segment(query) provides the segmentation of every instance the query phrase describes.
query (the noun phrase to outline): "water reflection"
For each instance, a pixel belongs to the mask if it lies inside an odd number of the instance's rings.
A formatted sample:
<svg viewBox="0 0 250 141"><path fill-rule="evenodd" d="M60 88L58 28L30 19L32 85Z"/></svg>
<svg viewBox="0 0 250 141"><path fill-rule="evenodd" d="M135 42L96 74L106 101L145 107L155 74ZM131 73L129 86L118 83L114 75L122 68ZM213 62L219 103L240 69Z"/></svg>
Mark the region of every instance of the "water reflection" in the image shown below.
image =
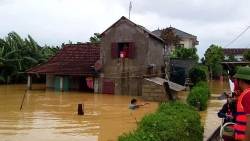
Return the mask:
<svg viewBox="0 0 250 141"><path fill-rule="evenodd" d="M134 111L128 110L129 103L132 98L135 98L141 101L141 97L135 96L124 96L116 95L118 96L76 92L67 92L63 93L50 90L45 91L45 85L35 85L33 90L27 92L22 110L19 109L21 104L26 85L0 85L0 100L1 98L0 107L0 134L1 140L15 140L26 141L31 140L42 141L71 140L78 141L76 140L97 141L116 140L117 136L135 128L136 126L135 122L141 118L144 114L154 112L157 107L157 103L151 103L151 104ZM85 116L77 116L77 103L85 103Z"/></svg>
<svg viewBox="0 0 250 141"><path fill-rule="evenodd" d="M224 92L230 92L230 90L229 83L224 81L224 82L214 80L209 82L210 84L211 95L212 97L210 101L209 99L208 105L208 109L205 111L200 112L200 114L202 118L202 123L204 123L205 130L204 135L204 140L206 140L222 122L222 119L218 118L217 115L218 112L226 102L226 100L218 100L218 96L222 94Z"/></svg>

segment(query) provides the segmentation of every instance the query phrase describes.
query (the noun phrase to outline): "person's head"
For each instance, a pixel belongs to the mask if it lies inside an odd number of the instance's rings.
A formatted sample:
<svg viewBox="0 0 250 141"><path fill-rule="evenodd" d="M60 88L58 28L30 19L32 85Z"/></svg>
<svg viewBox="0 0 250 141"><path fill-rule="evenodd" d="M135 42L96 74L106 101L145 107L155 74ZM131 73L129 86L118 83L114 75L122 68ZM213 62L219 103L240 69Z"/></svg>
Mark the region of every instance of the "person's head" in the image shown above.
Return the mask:
<svg viewBox="0 0 250 141"><path fill-rule="evenodd" d="M236 71L234 70L230 70L228 76L228 77L233 83L234 78L233 77L236 73Z"/></svg>
<svg viewBox="0 0 250 141"><path fill-rule="evenodd" d="M132 99L131 102L131 104L136 104L137 102L137 100L136 99Z"/></svg>
<svg viewBox="0 0 250 141"><path fill-rule="evenodd" d="M241 67L233 77L237 79L238 80L238 84L241 91L243 91L249 87L250 87L250 67Z"/></svg>

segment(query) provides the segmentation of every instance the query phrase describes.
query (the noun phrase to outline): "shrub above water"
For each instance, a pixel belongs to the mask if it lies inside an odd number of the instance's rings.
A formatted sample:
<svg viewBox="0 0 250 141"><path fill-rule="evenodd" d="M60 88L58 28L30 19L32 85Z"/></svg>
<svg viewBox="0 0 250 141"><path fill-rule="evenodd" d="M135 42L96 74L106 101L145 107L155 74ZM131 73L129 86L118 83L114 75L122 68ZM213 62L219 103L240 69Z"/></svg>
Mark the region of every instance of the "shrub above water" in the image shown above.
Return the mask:
<svg viewBox="0 0 250 141"><path fill-rule="evenodd" d="M160 105L155 114L149 114L143 117L139 123L138 122L138 127L133 133L125 134L119 137L119 141L146 141L144 140L153 141L202 141L203 139L203 135L204 129L200 121L200 116L197 110L193 107L183 103L179 102L174 102L176 103L170 102L172 103L162 104Z"/></svg>
<svg viewBox="0 0 250 141"><path fill-rule="evenodd" d="M207 75L205 69L200 66L196 66L192 67L189 71L189 76L194 84L195 84L201 81L207 81Z"/></svg>
<svg viewBox="0 0 250 141"><path fill-rule="evenodd" d="M187 100L186 100L188 104L194 107L198 107L198 103L196 102L200 102L200 110L205 110L207 107L207 102L210 98L211 97L210 94L210 90L208 84L205 82L200 82L196 84L191 90L188 95Z"/></svg>

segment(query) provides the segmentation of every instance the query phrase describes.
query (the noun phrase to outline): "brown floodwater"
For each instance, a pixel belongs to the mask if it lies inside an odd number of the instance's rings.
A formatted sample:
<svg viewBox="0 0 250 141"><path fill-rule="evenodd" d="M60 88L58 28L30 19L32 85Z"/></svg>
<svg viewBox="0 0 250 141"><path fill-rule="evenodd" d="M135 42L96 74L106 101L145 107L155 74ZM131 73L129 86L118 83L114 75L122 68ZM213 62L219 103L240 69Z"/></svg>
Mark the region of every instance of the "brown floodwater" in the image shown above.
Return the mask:
<svg viewBox="0 0 250 141"><path fill-rule="evenodd" d="M136 128L136 121L139 121L144 114L149 113L153 113L157 109L158 103L156 102L151 102L151 104L136 110L129 110L128 107L132 98L136 98L139 103L143 102L140 96L109 95L77 92L56 92L52 90L45 90L45 85L38 84L40 85L33 85L33 90L27 92L22 109L20 109L24 93L26 89L26 85L0 85L0 141L13 141L17 140L22 141L65 141L72 140L76 141L80 140L93 141L113 141L117 140L117 137L123 133L131 131ZM200 112L202 118L202 122L205 126L204 141L221 123L221 119L217 118L217 113L225 102L217 99L217 96L221 94L224 91L229 91L229 84L225 82L221 83L218 81L212 81L210 84L212 94L212 98L208 103L209 108L205 111ZM77 115L77 105L80 103L84 103L84 109L85 115L81 116ZM188 92L180 92L180 99L184 101Z"/></svg>
<svg viewBox="0 0 250 141"><path fill-rule="evenodd" d="M154 113L157 107L157 103L153 102L137 110L129 110L128 107L132 98L136 98L139 102L143 102L139 96L108 95L76 92L55 92L52 90L45 91L45 85L34 85L33 90L32 91L28 91L24 101L22 109L20 111L20 107L26 87L26 85L0 85L0 140L3 141L50 141L66 141L70 140L77 141L108 141L116 140L118 136L125 132L135 129L136 125L136 121L141 119L141 117L147 113ZM85 115L81 116L77 115L77 105L84 102Z"/></svg>

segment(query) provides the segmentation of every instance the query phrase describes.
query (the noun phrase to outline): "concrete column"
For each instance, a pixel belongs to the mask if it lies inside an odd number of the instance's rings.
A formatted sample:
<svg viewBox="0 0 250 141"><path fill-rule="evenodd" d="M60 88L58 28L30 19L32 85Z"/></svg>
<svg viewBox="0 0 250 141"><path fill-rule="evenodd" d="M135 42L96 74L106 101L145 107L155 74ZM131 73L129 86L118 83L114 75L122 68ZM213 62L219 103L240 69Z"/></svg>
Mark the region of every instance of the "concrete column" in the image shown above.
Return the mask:
<svg viewBox="0 0 250 141"><path fill-rule="evenodd" d="M63 92L63 77L61 75L60 80L60 91Z"/></svg>
<svg viewBox="0 0 250 141"><path fill-rule="evenodd" d="M99 81L98 83L98 78L94 78L94 93L98 93L98 85Z"/></svg>
<svg viewBox="0 0 250 141"><path fill-rule="evenodd" d="M33 76L29 75L28 76L27 89L30 90L32 89L32 77Z"/></svg>

